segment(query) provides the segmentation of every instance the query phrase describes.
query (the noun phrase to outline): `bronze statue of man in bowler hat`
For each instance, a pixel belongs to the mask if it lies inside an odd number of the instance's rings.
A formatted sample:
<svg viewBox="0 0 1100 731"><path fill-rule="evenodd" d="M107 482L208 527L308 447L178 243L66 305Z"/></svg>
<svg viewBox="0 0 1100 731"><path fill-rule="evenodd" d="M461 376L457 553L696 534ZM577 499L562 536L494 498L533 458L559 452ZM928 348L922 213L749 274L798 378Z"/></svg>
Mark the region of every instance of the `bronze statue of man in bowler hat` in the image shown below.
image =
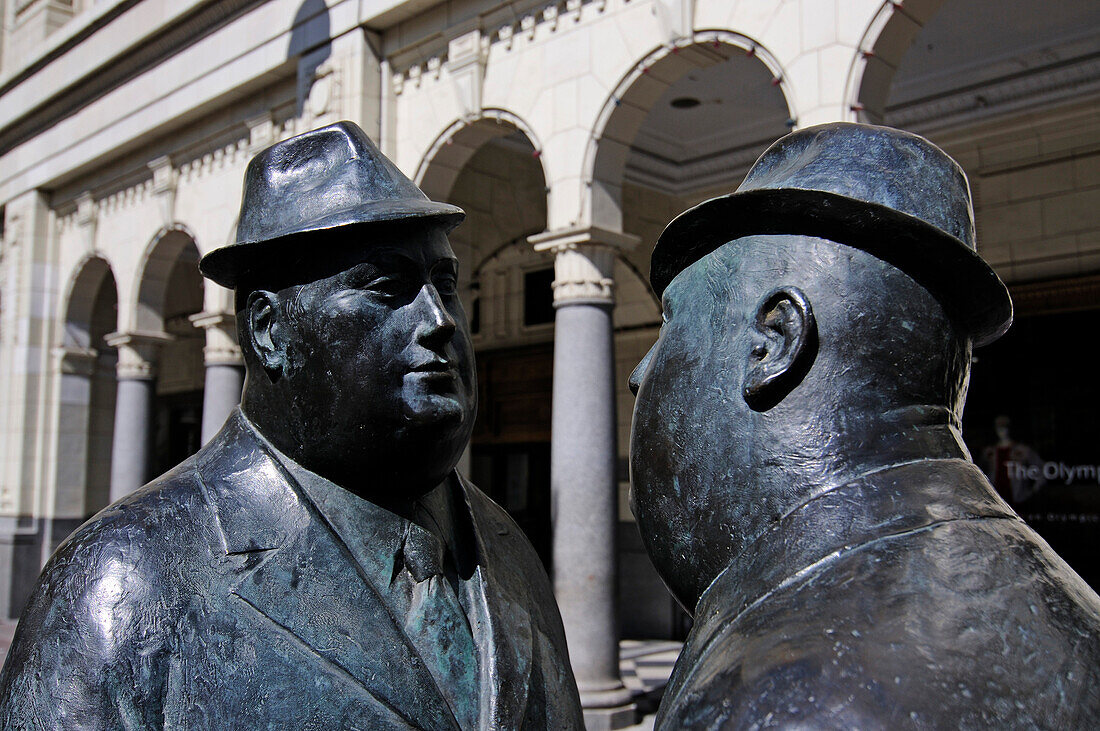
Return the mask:
<svg viewBox="0 0 1100 731"><path fill-rule="evenodd" d="M999 337L1011 324L1012 304L1001 280L977 254L967 178L952 159L921 137L883 127L840 123L807 128L780 139L761 156L737 191L685 212L665 229L653 253L651 279L663 299L664 323L658 341L630 378L637 395L631 443L633 506L648 551L667 584L696 620L658 711L657 729L787 728L1082 728L1100 716L1100 598L995 493L961 441L960 424L973 348Z"/></svg>
<svg viewBox="0 0 1100 731"><path fill-rule="evenodd" d="M430 201L353 124L344 122L278 143L257 155L248 167L236 244L211 252L200 262L204 275L236 291L238 333L248 372L241 407L197 455L95 516L68 539L49 561L25 611L0 680L0 723L4 728L579 729L580 705L550 584L530 544L504 511L454 471L475 421L476 383L469 327L456 291L457 264L446 235L465 215L456 207Z"/></svg>

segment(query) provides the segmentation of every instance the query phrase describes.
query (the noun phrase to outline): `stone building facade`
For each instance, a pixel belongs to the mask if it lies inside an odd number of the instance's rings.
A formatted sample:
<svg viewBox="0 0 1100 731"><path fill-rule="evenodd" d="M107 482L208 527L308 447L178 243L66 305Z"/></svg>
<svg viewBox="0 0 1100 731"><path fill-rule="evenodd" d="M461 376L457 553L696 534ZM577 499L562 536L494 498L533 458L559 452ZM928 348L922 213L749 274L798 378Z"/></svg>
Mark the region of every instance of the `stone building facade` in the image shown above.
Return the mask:
<svg viewBox="0 0 1100 731"><path fill-rule="evenodd" d="M1096 420L1095 385L1058 385L1086 373L1072 343L1048 340L1043 333L1078 333L1100 305L1100 6L1090 0L288 0L0 0L0 575L0 612L15 618L40 567L58 542L87 517L185 456L216 430L239 396L242 373L230 293L197 275L198 257L233 239L244 167L253 153L279 139L341 119L353 119L431 197L461 205L470 217L453 235L478 353L482 411L464 468L518 518L553 571L587 705L619 705L614 635L674 637L685 621L646 562L628 510L626 455L632 405L625 378L658 335L661 307L647 283L648 253L665 222L692 204L733 189L764 146L790 129L839 119L881 122L923 133L959 159L971 177L982 253L1012 287L1027 338L974 371L994 386L974 395L982 419L999 407L1054 429L1081 451ZM1025 377L1004 364L1029 362Z"/></svg>

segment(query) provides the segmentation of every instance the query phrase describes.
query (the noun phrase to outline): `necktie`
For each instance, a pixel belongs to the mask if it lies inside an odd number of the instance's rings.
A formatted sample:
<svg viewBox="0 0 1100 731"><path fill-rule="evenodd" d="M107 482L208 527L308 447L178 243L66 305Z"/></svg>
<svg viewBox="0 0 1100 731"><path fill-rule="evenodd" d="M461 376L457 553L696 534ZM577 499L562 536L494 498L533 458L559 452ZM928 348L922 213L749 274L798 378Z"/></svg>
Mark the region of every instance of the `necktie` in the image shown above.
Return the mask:
<svg viewBox="0 0 1100 731"><path fill-rule="evenodd" d="M410 524L406 532L403 548L404 566L412 580L410 608L405 621L405 630L436 680L462 728L476 729L478 725L478 674L476 649L468 621L451 582L444 574L443 546L431 533L415 524Z"/></svg>

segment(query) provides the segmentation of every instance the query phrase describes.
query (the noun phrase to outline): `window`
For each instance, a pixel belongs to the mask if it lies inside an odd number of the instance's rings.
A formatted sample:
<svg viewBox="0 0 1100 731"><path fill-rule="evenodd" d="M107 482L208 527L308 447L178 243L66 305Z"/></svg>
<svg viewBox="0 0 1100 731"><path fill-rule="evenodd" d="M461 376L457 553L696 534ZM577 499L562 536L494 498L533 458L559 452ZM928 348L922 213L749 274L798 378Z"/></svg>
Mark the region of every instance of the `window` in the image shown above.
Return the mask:
<svg viewBox="0 0 1100 731"><path fill-rule="evenodd" d="M524 273L524 325L529 326L552 323L554 318L552 283L554 279L553 267Z"/></svg>

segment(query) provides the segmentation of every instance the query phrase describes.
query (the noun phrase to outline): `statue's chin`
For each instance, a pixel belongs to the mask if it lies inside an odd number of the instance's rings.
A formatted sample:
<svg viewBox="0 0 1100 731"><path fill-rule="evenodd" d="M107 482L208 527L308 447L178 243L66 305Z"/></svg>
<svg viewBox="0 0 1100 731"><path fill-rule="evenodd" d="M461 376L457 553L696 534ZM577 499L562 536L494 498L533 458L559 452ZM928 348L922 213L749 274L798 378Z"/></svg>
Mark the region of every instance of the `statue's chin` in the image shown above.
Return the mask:
<svg viewBox="0 0 1100 731"><path fill-rule="evenodd" d="M466 410L461 402L454 396L432 394L419 395L412 399L406 399L404 403L404 418L407 424L415 429L428 428L437 428L442 430L441 436L461 427L466 420Z"/></svg>

